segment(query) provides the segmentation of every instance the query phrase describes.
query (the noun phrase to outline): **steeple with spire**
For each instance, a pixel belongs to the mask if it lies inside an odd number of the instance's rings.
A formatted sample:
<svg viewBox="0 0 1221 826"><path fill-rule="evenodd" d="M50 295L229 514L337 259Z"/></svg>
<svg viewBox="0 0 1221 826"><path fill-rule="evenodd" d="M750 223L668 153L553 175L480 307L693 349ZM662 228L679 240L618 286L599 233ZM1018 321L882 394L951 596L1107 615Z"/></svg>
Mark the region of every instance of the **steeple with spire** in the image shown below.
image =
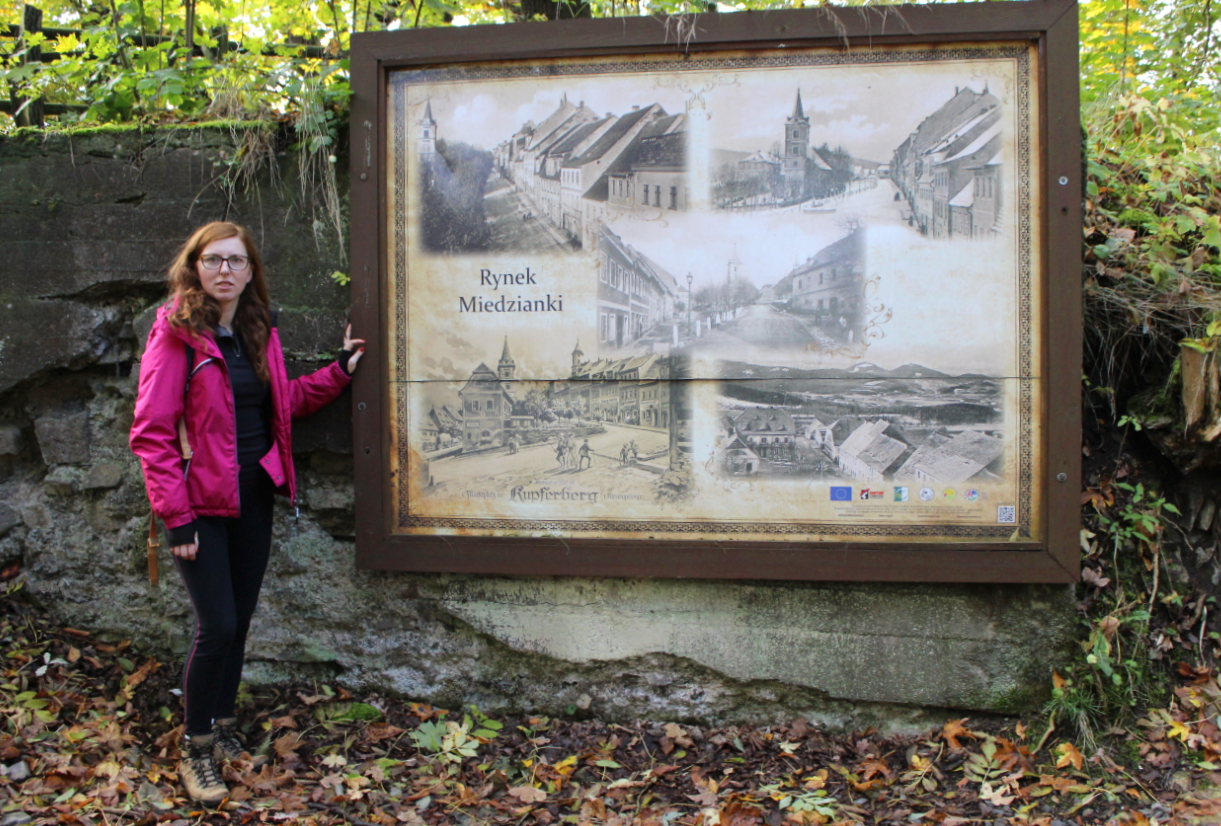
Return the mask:
<svg viewBox="0 0 1221 826"><path fill-rule="evenodd" d="M510 353L507 337L506 335L502 354L499 360L497 374L499 379L503 381L510 381L514 380L515 374L515 363Z"/></svg>
<svg viewBox="0 0 1221 826"><path fill-rule="evenodd" d="M435 143L437 136L437 125L431 111L431 103L430 98L426 103L426 107L423 116L417 123L419 127L418 144L418 153L421 159L429 159L435 152Z"/></svg>
<svg viewBox="0 0 1221 826"><path fill-rule="evenodd" d="M572 353L572 365L574 376L582 363L583 357L584 355L580 348L578 339Z"/></svg>
<svg viewBox="0 0 1221 826"><path fill-rule="evenodd" d="M809 118L805 116L800 92L798 88L793 110L785 125L785 145L782 172L787 181L800 187L804 182L806 170L806 161L809 156L810 124Z"/></svg>

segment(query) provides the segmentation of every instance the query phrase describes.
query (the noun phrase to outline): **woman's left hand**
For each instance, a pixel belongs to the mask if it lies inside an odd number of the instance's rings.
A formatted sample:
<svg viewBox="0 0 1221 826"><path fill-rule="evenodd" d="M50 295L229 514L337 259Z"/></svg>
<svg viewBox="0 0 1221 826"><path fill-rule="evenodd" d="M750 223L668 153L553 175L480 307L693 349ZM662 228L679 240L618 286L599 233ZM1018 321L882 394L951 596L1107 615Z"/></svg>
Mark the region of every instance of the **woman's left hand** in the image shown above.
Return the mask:
<svg viewBox="0 0 1221 826"><path fill-rule="evenodd" d="M347 371L349 375L353 374L364 352L364 347L360 346L366 343L364 339L355 339L351 337L352 328L350 322L345 329L343 345L344 355L348 355L347 367Z"/></svg>

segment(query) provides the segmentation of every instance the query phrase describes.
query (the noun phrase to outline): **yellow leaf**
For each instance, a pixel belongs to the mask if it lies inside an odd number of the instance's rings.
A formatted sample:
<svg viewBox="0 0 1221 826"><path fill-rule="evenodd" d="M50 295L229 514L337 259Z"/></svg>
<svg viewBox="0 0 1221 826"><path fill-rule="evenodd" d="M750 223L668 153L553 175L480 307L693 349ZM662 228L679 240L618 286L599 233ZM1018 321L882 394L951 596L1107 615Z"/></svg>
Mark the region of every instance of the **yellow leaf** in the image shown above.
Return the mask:
<svg viewBox="0 0 1221 826"><path fill-rule="evenodd" d="M1059 744L1055 750L1060 756L1056 764L1056 768L1062 768L1071 764L1076 770L1081 770L1084 762L1084 757L1074 744L1065 740Z"/></svg>
<svg viewBox="0 0 1221 826"><path fill-rule="evenodd" d="M1191 733L1189 728L1182 722L1176 720L1171 722L1169 729L1167 733L1168 737L1176 737L1185 743Z"/></svg>
<svg viewBox="0 0 1221 826"><path fill-rule="evenodd" d="M116 762L112 760L105 760L94 767L94 775L104 777L113 777L120 772L121 766Z"/></svg>

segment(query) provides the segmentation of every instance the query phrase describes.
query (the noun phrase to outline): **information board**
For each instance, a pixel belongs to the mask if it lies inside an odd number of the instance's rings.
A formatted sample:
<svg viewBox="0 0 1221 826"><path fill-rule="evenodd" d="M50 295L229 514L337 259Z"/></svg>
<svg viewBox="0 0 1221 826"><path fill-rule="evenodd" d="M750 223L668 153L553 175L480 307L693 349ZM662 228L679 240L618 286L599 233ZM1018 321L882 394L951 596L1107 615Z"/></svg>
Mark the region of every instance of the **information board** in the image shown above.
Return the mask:
<svg viewBox="0 0 1221 826"><path fill-rule="evenodd" d="M1048 155L1045 137L1056 111L1047 33L991 31L943 42L911 31L860 45L848 37L744 43L730 15L718 20L724 42L698 36L707 15L695 23L697 49L672 43L660 22L642 19L607 53L608 21L569 23L536 55L521 56L520 36L547 26L500 26L485 54L450 53L436 31L368 43L366 155L353 151L354 180L376 169L375 225L353 233L353 257L377 274L357 277L357 297L377 287L377 387L374 402L378 439L376 488L359 491L378 500L377 524L358 541L372 566L513 571L534 569L558 546L574 571L614 571L602 554L629 547L644 565L682 546L684 558L732 559L736 548L807 555L795 576L826 576L825 551L860 549L859 579L879 551L919 558L951 549L983 572L999 553L1055 579L1076 571L1048 561L1057 495L1075 498L1075 463L1053 461L1058 423L1049 419L1049 398L1078 390L1057 386L1055 372L1079 361L1079 320L1057 318L1049 196L1081 185L1048 173L1079 170L1075 145ZM769 16L795 31L816 34L829 25L826 12ZM944 28L964 19L939 10L927 20ZM1023 4L1071 15L1071 3ZM655 562L653 571L674 574L673 562ZM1074 278L1076 260L1054 263ZM419 56L425 42L445 56Z"/></svg>

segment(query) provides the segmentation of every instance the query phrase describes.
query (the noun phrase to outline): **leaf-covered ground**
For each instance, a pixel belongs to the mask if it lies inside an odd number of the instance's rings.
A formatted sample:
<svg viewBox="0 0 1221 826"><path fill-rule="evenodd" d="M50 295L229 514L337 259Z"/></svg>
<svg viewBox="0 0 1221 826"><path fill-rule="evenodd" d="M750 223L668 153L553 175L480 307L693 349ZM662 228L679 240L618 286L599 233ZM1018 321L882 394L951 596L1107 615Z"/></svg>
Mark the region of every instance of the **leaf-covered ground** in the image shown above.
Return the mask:
<svg viewBox="0 0 1221 826"><path fill-rule="evenodd" d="M241 725L255 756L225 770L233 796L218 809L206 810L182 798L175 773L181 722L176 693L178 669L142 655L123 640L104 640L86 630L62 627L22 599L19 570L4 570L8 592L0 601L0 644L3 650L0 823L113 824L280 823L341 824L729 824L836 823L889 824L1116 824L1221 823L1221 798L1208 790L1221 782L1221 734L1215 724L1221 692L1212 673L1184 666L1174 702L1129 730L1114 730L1091 755L1050 727L1046 721L947 720L943 727L915 737L826 733L799 719L782 726L705 728L665 721L608 724L595 720L527 718L491 720L475 711L453 712L379 696L354 696L340 686L301 684L261 688L245 697Z"/></svg>

